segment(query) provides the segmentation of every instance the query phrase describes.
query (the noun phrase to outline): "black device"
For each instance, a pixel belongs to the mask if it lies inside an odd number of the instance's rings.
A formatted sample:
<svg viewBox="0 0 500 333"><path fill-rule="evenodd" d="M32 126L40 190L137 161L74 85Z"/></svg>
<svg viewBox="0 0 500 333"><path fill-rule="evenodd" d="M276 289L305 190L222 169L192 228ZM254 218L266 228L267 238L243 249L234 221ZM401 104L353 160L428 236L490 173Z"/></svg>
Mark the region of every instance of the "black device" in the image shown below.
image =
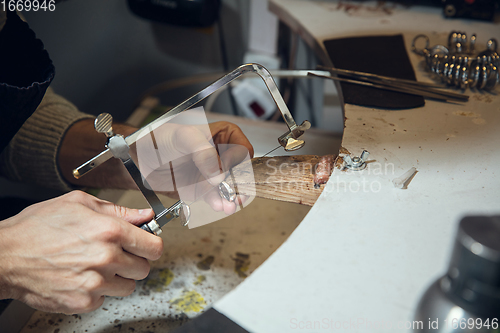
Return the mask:
<svg viewBox="0 0 500 333"><path fill-rule="evenodd" d="M158 22L175 25L198 27L205 27L210 26L217 21L221 4L221 0L128 0L128 4L131 11L135 14L143 18Z"/></svg>
<svg viewBox="0 0 500 333"><path fill-rule="evenodd" d="M500 0L442 0L443 8L443 16L451 18L468 18L491 21L493 20L495 13L499 8Z"/></svg>

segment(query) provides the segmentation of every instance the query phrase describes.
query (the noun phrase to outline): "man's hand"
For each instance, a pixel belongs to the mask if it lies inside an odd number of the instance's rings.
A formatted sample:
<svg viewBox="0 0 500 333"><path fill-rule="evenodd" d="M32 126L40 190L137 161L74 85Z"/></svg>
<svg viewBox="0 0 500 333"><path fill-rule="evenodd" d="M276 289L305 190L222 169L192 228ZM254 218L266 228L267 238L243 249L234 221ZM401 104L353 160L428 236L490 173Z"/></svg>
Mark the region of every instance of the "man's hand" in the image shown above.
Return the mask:
<svg viewBox="0 0 500 333"><path fill-rule="evenodd" d="M253 147L247 138L238 126L232 123L222 121L209 124L214 144L217 146L220 145L238 145L223 152L219 151L222 160L225 164L227 170L241 162L246 158L247 152L252 159L254 155ZM229 202L225 200L221 200L218 192L212 191L206 195L205 201L211 205L214 210L219 211L223 211L228 215L235 212L237 202ZM238 195L237 200L241 201L247 199Z"/></svg>
<svg viewBox="0 0 500 333"><path fill-rule="evenodd" d="M42 311L59 312L67 314L89 312L101 306L105 296L128 296L135 290L135 280L142 280L148 275L150 267L147 259L156 260L161 256L163 248L163 240L135 226L150 221L154 213L150 210L139 211L118 206L79 191L74 191L60 197L30 206L15 216L0 222L0 298L14 298Z"/></svg>
<svg viewBox="0 0 500 333"><path fill-rule="evenodd" d="M253 147L237 125L227 122L217 122L208 125L184 125L173 123L167 123L157 128L152 132L146 131L140 134L135 148L137 156L139 169L153 190L190 202L198 200L201 196L216 211L223 211L229 215L236 211L236 202L229 202L221 198L218 192L218 185L228 176L228 172L231 168L253 156ZM237 201L243 199L238 197Z"/></svg>
<svg viewBox="0 0 500 333"><path fill-rule="evenodd" d="M206 194L204 200L216 211L223 211L228 215L233 213L236 209L236 203L221 199L216 189L209 193L205 194L211 187L216 186L227 176L223 172L242 161L247 156L253 157L254 152L251 144L238 126L232 123L221 121L202 126L192 126L172 124L168 123L154 131L154 145L151 136L147 135L131 148L131 155L139 155L139 168L154 190L175 197L179 194L174 191L173 185L165 185L165 182L172 182L172 175L168 161L185 159L186 163L177 163L174 172L179 181L177 187L182 186L183 178L192 183L199 182L193 197ZM95 132L91 118L76 123L67 132L62 142L58 157L63 176L69 182L76 185L104 188L111 188L132 189L136 187L132 179L120 161L113 158L77 180L72 175L72 170L98 154L105 149L106 136ZM137 129L125 125L113 124L115 132L126 136L132 133ZM225 151L217 151L211 143L211 139L217 147L233 147ZM160 167L155 149L162 155L163 160ZM141 141L145 143L141 149Z"/></svg>
<svg viewBox="0 0 500 333"><path fill-rule="evenodd" d="M78 180L73 177L72 170L105 150L106 137L95 131L92 119L86 119L76 123L69 128L62 141L58 156L58 162L65 180L72 184L83 186L102 188L113 188L126 189L135 188L133 181L120 161L113 158ZM207 152L209 156L215 149L210 143L211 138L216 146L224 144L241 146L253 158L254 151L252 145L238 126L230 122L220 121L209 124L209 132L204 129L200 130L204 126L183 126L184 129L174 133L167 131L157 138L157 147L168 155L172 152L180 153L184 155L199 152L196 157L195 162L200 171L206 178L210 178L212 172L219 173L219 166L217 160L207 163ZM118 124L113 124L114 132L126 136L136 131L134 127ZM230 159L230 154L226 154L224 161L229 164L237 163L237 157L233 155L233 159ZM131 149L131 155L135 154L134 149ZM170 156L170 161L176 157Z"/></svg>

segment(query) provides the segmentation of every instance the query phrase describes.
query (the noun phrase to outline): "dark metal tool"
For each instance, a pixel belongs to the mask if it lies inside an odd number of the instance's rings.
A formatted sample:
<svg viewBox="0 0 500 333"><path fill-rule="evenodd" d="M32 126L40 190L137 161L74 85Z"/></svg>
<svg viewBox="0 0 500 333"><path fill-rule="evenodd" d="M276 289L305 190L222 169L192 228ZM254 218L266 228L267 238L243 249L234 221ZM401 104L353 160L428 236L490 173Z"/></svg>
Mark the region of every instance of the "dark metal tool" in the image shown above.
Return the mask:
<svg viewBox="0 0 500 333"><path fill-rule="evenodd" d="M129 153L130 148L122 135L114 133L112 127L112 116L107 113L102 113L95 119L94 126L97 132L105 134L108 139L106 146L111 152L115 158L120 159L136 184L150 205L155 215L153 220L140 226L140 228L156 235L158 235L162 232L161 228L173 219L181 216L183 225L187 225L189 221L190 211L189 206L180 200L170 207L165 208L151 187L143 177L140 171L135 163L132 159Z"/></svg>
<svg viewBox="0 0 500 333"><path fill-rule="evenodd" d="M369 78L365 76L351 75L341 74L346 76L355 77L354 79L343 78L331 76L318 75L310 72L308 75L343 82L367 86L375 88L400 92L434 99L444 101L456 101L465 102L469 100L469 96L441 91L427 87L423 87L411 86L403 83L399 83Z"/></svg>

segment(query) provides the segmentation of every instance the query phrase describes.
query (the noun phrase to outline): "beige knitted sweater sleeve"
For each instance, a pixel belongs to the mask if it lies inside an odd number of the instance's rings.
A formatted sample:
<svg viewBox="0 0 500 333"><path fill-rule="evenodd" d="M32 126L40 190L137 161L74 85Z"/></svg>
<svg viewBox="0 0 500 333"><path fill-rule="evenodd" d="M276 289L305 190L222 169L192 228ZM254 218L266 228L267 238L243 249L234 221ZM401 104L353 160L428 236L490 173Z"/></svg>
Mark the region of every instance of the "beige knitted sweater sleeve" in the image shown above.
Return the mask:
<svg viewBox="0 0 500 333"><path fill-rule="evenodd" d="M47 187L65 190L75 189L63 179L58 166L57 155L64 135L71 125L80 120L87 118L93 118L93 116L81 112L71 103L62 97L56 94L49 88L38 108L24 124L5 149L0 156L0 174L12 180L34 183Z"/></svg>

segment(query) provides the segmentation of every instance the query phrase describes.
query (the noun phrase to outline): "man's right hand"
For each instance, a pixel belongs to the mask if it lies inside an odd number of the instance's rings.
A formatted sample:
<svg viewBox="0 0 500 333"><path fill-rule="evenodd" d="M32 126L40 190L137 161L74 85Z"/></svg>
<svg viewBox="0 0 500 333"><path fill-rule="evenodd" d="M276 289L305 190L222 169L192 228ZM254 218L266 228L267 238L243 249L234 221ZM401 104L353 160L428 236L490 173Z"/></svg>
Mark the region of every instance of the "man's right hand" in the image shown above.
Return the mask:
<svg viewBox="0 0 500 333"><path fill-rule="evenodd" d="M161 256L163 249L163 242L161 238L148 233L136 226L152 220L154 213L150 210L137 210L120 207L79 191L74 191L60 197L30 206L17 215L0 222L0 298L12 298L17 299L39 310L69 314L93 311L102 305L105 296L128 296L135 290L135 280L142 280L148 275L150 268L148 260L156 260Z"/></svg>

